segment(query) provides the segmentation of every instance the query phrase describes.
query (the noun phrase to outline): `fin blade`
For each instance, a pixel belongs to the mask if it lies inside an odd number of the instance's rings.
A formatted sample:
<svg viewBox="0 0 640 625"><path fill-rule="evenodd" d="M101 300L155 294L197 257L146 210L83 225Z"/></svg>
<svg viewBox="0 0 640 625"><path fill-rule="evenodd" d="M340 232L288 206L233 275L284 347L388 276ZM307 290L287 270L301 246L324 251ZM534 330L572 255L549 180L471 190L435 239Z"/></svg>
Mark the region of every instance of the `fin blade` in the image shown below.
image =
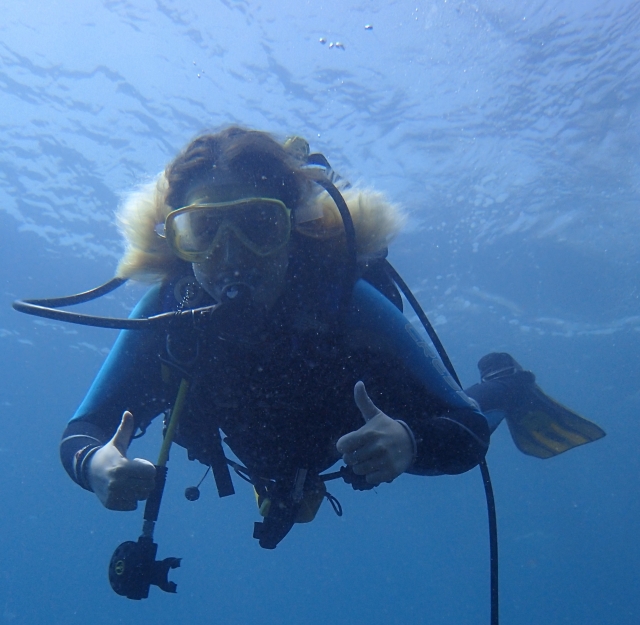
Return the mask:
<svg viewBox="0 0 640 625"><path fill-rule="evenodd" d="M590 443L603 437L607 434L596 424L579 415L543 393L541 389L536 384L530 395L528 408L516 415L508 414L506 418L510 433L517 448L527 455L543 459L553 457L578 446Z"/></svg>

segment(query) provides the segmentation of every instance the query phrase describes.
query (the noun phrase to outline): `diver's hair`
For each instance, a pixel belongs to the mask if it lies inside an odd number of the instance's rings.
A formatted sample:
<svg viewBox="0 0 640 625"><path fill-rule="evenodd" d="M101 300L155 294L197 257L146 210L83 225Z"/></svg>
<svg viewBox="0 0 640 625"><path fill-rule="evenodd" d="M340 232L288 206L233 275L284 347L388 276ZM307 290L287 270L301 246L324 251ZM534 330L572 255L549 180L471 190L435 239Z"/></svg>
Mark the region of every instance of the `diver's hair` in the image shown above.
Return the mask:
<svg viewBox="0 0 640 625"><path fill-rule="evenodd" d="M268 133L231 126L215 134L206 134L196 138L185 149L165 170L168 187L165 202L173 209L186 205L186 193L197 183L215 183L216 178L227 179L231 176L242 186L253 187L258 194L278 199L291 209L298 207L310 190L311 184L299 161Z"/></svg>
<svg viewBox="0 0 640 625"><path fill-rule="evenodd" d="M315 184L294 151L286 148L267 133L232 126L214 134L204 134L194 139L153 182L130 194L118 211L117 221L127 247L117 269L116 276L147 281L159 281L169 279L186 272L188 264L175 256L166 239L158 235L157 229L171 211L186 204L188 191L196 184L228 179L239 180L242 186L253 186L258 194L279 199L293 211L293 229L298 242L297 249L304 248L304 239L314 239L326 249L326 255L339 262L346 250L344 230L339 212L329 195ZM384 249L404 225L404 216L398 207L388 202L382 194L360 189L349 189L342 192L354 222L358 255L363 258L374 255Z"/></svg>

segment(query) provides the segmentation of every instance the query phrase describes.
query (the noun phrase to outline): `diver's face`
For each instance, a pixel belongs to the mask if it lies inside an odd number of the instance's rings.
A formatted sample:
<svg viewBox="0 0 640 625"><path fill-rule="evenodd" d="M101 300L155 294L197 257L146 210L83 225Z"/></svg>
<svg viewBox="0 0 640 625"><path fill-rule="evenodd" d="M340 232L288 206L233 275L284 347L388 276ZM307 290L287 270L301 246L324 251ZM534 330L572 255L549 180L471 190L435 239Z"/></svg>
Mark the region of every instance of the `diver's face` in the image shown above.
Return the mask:
<svg viewBox="0 0 640 625"><path fill-rule="evenodd" d="M269 308L277 301L283 291L288 264L289 247L288 243L274 252L266 255L259 255L247 247L232 227L228 227L223 222L216 237L215 242L206 260L192 264L195 277L203 288L219 303L236 296L239 292L244 291L254 303ZM215 189L200 187L191 192L187 197L188 204L197 204L226 201L231 199L216 194ZM256 197L255 193L247 193L242 199Z"/></svg>

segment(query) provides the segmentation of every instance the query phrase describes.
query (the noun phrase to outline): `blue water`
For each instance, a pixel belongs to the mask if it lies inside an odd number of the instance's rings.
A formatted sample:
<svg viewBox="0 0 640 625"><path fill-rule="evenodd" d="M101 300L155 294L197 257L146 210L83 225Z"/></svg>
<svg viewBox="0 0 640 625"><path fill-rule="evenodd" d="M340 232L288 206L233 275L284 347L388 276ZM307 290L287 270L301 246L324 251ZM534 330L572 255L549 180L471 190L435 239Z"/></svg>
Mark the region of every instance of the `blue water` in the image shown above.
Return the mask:
<svg viewBox="0 0 640 625"><path fill-rule="evenodd" d="M497 498L500 545L502 622L510 625L640 623L638 576L640 349L639 263L640 183L640 4L634 1L370 1L276 2L170 0L5 3L0 31L0 252L1 494L0 622L20 624L321 624L488 624L488 546L486 514L479 472L429 479L407 476L365 494L333 486L346 511L340 520L325 505L312 525L298 526L274 552L261 551L250 536L256 512L251 489L239 483L237 496L220 501L209 481L198 503L186 502L181 491L202 475L179 448L172 453L169 482L156 535L162 556L183 556L183 567L171 574L179 587L175 597L153 590L149 600L135 603L112 594L105 569L115 545L139 535L142 513L111 513L69 480L56 457L59 436L115 339L112 331L67 326L18 315L9 307L12 299L74 293L110 279L122 248L112 218L122 194L156 174L195 133L232 122L287 135L302 134L347 178L383 190L410 212L409 228L392 247L391 258L426 308L466 385L476 381L476 360L489 350L510 350L551 394L605 427L607 438L545 462L520 455L503 428L495 434L488 457ZM142 290L127 288L88 309L125 315ZM135 452L155 458L160 436L156 426Z"/></svg>

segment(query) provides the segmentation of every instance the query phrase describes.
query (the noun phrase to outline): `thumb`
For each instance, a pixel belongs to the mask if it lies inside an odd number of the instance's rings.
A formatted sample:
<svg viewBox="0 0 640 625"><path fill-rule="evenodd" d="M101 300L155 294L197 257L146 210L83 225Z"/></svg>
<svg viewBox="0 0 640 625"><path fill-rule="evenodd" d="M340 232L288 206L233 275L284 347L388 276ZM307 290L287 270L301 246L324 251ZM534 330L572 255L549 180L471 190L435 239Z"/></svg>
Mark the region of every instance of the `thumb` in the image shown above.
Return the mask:
<svg viewBox="0 0 640 625"><path fill-rule="evenodd" d="M375 405L367 394L365 386L362 381L358 381L354 388L354 400L366 422L382 412Z"/></svg>
<svg viewBox="0 0 640 625"><path fill-rule="evenodd" d="M128 411L125 411L122 416L122 420L116 432L110 442L119 452L122 456L126 458L127 452L135 427L134 419L132 413Z"/></svg>

